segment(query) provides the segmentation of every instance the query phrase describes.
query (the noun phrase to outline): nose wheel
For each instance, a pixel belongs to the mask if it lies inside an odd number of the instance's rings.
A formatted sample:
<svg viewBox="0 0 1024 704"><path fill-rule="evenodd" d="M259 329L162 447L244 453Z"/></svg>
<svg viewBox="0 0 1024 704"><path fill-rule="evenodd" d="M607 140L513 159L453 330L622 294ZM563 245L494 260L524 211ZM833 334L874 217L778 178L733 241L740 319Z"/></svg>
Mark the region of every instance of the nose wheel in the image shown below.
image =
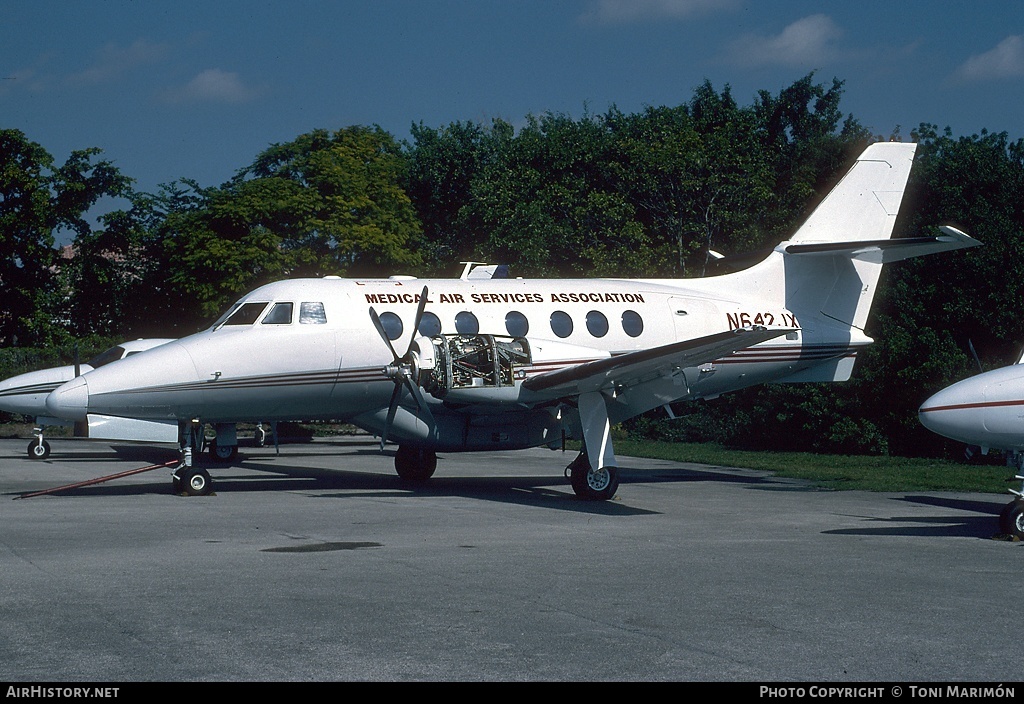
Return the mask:
<svg viewBox="0 0 1024 704"><path fill-rule="evenodd" d="M39 437L38 439L35 439L30 442L27 448L27 454L30 459L46 459L50 455L51 449L48 442Z"/></svg>
<svg viewBox="0 0 1024 704"><path fill-rule="evenodd" d="M205 469L200 468L181 466L172 475L172 483L175 493L191 496L203 496L208 495L212 492L213 484L211 476Z"/></svg>
<svg viewBox="0 0 1024 704"><path fill-rule="evenodd" d="M1024 540L1024 499L1016 499L1005 506L1000 515L1000 528L1002 533Z"/></svg>

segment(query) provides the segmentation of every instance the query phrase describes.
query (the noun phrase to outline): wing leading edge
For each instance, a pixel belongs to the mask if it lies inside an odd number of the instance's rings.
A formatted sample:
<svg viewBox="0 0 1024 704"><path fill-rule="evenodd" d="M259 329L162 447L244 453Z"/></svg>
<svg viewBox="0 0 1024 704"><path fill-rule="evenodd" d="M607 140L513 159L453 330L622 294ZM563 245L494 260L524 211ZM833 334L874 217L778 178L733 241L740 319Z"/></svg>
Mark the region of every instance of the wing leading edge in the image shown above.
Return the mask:
<svg viewBox="0 0 1024 704"><path fill-rule="evenodd" d="M767 328L760 326L751 326L644 350L635 351L589 362L531 377L523 382L523 388L552 398L606 390L618 387L628 387L651 378L671 374L673 370L691 367L714 361L734 352L795 331L796 328Z"/></svg>

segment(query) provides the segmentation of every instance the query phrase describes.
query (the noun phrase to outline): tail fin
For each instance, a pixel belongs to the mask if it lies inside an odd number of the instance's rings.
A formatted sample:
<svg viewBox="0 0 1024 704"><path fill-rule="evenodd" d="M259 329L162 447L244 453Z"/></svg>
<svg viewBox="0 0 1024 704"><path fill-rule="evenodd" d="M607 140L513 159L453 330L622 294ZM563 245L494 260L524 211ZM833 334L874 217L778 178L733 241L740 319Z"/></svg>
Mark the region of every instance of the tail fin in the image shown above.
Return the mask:
<svg viewBox="0 0 1024 704"><path fill-rule="evenodd" d="M789 241L795 243L825 242L830 243L887 239L891 237L910 173L917 145L912 143L880 142L871 145L860 155L854 165L812 213Z"/></svg>
<svg viewBox="0 0 1024 704"><path fill-rule="evenodd" d="M817 207L790 240L781 243L765 260L746 270L718 277L718 281L740 294L756 291L762 299L777 302L796 314L799 320L817 319L837 330L847 330L852 337L862 337L865 326L883 264L911 257L979 245L978 241L952 228L944 227L939 237L920 237L892 240L891 236L907 185L916 148L912 143L879 142L866 148L849 171Z"/></svg>
<svg viewBox="0 0 1024 704"><path fill-rule="evenodd" d="M862 153L853 166L812 213L784 247L787 254L786 279L786 306L800 314L818 314L860 331L864 329L882 269L882 262L878 258L856 256L856 247L872 246L891 237L909 177L917 144L911 143L880 142L871 145Z"/></svg>

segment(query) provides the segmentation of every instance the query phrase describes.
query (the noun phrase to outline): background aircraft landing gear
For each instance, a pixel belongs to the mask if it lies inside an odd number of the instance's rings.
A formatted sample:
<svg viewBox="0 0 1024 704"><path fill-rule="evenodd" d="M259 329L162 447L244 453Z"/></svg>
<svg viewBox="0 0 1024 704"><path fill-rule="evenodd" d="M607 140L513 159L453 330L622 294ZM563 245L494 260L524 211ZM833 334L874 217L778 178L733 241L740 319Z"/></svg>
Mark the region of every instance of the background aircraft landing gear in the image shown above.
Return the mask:
<svg viewBox="0 0 1024 704"><path fill-rule="evenodd" d="M1002 533L1011 536L1020 540L1024 540L1024 452L1014 451L1008 458L1008 464L1014 465L1017 471L1014 479L1022 482L1020 490L1009 489L1016 498L1006 505L1000 514L999 525Z"/></svg>
<svg viewBox="0 0 1024 704"><path fill-rule="evenodd" d="M1016 499L1005 506L1000 515L1000 526L1001 532L1019 539L1024 540L1024 499Z"/></svg>
<svg viewBox="0 0 1024 704"><path fill-rule="evenodd" d="M209 452L211 457L219 461L229 461L238 456L238 445L220 445L215 438L209 444Z"/></svg>
<svg viewBox="0 0 1024 704"><path fill-rule="evenodd" d="M607 466L597 469L592 468L586 453L581 453L567 468L572 487L576 495L582 499L599 501L610 500L616 493L619 483L616 467Z"/></svg>
<svg viewBox="0 0 1024 704"><path fill-rule="evenodd" d="M400 478L407 481L425 481L431 477L436 470L437 456L432 450L416 446L400 445L395 456L395 468Z"/></svg>
<svg viewBox="0 0 1024 704"><path fill-rule="evenodd" d="M46 459L50 454L50 446L47 441L44 440L40 437L31 441L30 442L27 448L27 454L30 459Z"/></svg>

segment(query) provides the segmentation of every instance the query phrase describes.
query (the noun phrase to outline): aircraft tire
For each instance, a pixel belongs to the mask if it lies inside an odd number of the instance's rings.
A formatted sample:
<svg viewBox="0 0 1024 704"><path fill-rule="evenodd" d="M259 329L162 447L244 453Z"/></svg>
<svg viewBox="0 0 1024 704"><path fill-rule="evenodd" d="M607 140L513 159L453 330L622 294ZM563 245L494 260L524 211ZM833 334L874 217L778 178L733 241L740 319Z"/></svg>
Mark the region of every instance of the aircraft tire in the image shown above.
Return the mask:
<svg viewBox="0 0 1024 704"><path fill-rule="evenodd" d="M209 443L209 452L211 457L219 461L225 462L233 460L238 455L238 449L237 445L218 445L215 439Z"/></svg>
<svg viewBox="0 0 1024 704"><path fill-rule="evenodd" d="M1000 515L1000 528L1002 533L1024 540L1024 500L1020 499L1016 499L1005 506Z"/></svg>
<svg viewBox="0 0 1024 704"><path fill-rule="evenodd" d="M593 470L588 466L583 466L581 462L578 466L570 466L570 482L575 493L581 499L598 501L609 500L615 496L619 483L616 467L605 467L598 470Z"/></svg>
<svg viewBox="0 0 1024 704"><path fill-rule="evenodd" d="M428 480L435 473L437 460L436 454L431 450L416 446L400 445L395 456L395 468L401 480L420 482Z"/></svg>
<svg viewBox="0 0 1024 704"><path fill-rule="evenodd" d="M205 469L192 467L181 470L179 481L182 490L186 495L193 496L204 496L212 493L212 480L209 474Z"/></svg>
<svg viewBox="0 0 1024 704"><path fill-rule="evenodd" d="M43 440L41 443L37 440L32 440L27 447L27 454L30 459L45 459L49 457L51 450L50 446L47 441Z"/></svg>

